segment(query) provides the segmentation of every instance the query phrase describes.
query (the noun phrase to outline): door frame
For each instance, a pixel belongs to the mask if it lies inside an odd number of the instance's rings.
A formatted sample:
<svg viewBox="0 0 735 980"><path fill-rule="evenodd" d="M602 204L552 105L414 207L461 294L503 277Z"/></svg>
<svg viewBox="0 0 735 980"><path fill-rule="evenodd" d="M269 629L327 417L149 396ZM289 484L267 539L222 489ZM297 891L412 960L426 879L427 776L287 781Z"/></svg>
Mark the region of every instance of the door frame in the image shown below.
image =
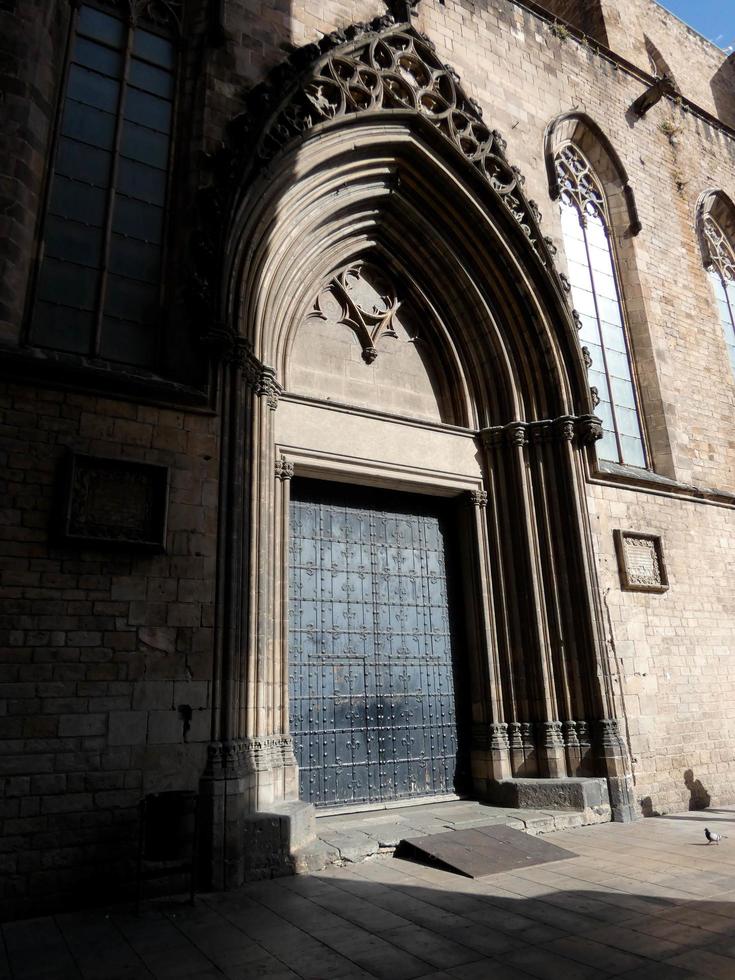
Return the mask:
<svg viewBox="0 0 735 980"><path fill-rule="evenodd" d="M486 499L482 479L433 469L413 467L343 456L277 443L275 447L276 465L275 507L276 527L273 561L277 630L274 639L275 680L280 680L283 733L291 733L288 684L288 632L289 628L288 569L290 482L293 477L397 491L409 494L457 500L456 524L460 537L459 547L455 548L455 574L463 595L454 602L454 614L463 617L462 648L455 653L463 667L468 689L464 696L465 734L470 750L468 755L471 780L473 784L486 778L487 755L475 748L473 734L477 727L485 727L492 719L492 665L497 662L491 610L493 606L490 576Z"/></svg>

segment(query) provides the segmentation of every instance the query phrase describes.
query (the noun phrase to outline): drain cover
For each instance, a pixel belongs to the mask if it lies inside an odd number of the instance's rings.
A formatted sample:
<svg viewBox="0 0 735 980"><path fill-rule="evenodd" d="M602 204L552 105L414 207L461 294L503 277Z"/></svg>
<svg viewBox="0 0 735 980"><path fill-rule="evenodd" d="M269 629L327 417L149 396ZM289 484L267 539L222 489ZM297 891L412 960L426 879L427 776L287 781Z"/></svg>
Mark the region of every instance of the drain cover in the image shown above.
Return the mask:
<svg viewBox="0 0 735 980"><path fill-rule="evenodd" d="M500 824L400 840L395 856L427 864L467 876L471 878L476 878L540 864L576 857L574 853L542 839Z"/></svg>

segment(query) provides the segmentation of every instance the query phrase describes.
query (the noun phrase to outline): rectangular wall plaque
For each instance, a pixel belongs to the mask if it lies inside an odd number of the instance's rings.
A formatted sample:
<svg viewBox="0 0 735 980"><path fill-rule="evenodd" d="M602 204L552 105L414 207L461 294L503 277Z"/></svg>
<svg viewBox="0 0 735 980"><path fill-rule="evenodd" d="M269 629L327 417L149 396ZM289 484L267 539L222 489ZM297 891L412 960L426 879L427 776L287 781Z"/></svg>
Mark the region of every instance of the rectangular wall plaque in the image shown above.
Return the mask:
<svg viewBox="0 0 735 980"><path fill-rule="evenodd" d="M165 545L169 474L168 467L154 464L71 453L67 465L62 534L63 540L135 547L147 550L163 550Z"/></svg>
<svg viewBox="0 0 735 980"><path fill-rule="evenodd" d="M615 530L614 537L622 590L658 593L666 591L669 585L662 549L662 544L659 536L635 532Z"/></svg>

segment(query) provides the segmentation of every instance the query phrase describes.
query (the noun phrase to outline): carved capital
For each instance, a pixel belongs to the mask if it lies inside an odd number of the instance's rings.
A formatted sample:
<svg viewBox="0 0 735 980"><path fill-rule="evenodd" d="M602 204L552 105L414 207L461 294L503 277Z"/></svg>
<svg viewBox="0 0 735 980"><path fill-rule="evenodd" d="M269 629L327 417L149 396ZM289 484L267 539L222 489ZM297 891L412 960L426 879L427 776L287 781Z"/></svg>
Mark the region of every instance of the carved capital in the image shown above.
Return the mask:
<svg viewBox="0 0 735 980"><path fill-rule="evenodd" d="M487 506L488 500L488 495L486 491L482 490L472 490L467 493L466 500L471 507L484 508Z"/></svg>
<svg viewBox="0 0 735 980"><path fill-rule="evenodd" d="M512 722L508 724L508 735L509 747L513 750L523 749L523 743L521 731L521 724L517 722Z"/></svg>
<svg viewBox="0 0 735 980"><path fill-rule="evenodd" d="M498 426L491 427L481 430L480 434L480 438L484 446L489 449L495 449L504 444L504 432L503 427Z"/></svg>
<svg viewBox="0 0 735 980"><path fill-rule="evenodd" d="M275 462L275 472L277 479L284 481L292 479L294 475L294 464L283 456L282 456Z"/></svg>
<svg viewBox="0 0 735 980"><path fill-rule="evenodd" d="M589 747L591 744L589 726L586 721L576 721L576 728L578 741L581 747Z"/></svg>
<svg viewBox="0 0 735 980"><path fill-rule="evenodd" d="M520 725L520 735L522 743L525 750L533 749L535 745L534 730L533 724L529 722L522 722Z"/></svg>
<svg viewBox="0 0 735 980"><path fill-rule="evenodd" d="M602 428L602 420L598 417L592 414L580 416L576 422L576 428L577 434L583 445L592 445L596 441L602 438L603 433Z"/></svg>
<svg viewBox="0 0 735 980"><path fill-rule="evenodd" d="M565 745L574 747L579 746L580 742L579 740L576 722L572 721L566 721L562 723L563 736Z"/></svg>
<svg viewBox="0 0 735 980"><path fill-rule="evenodd" d="M575 431L575 420L573 416L562 416L552 421L552 429L554 436L558 441L565 442L572 442Z"/></svg>
<svg viewBox="0 0 735 980"><path fill-rule="evenodd" d="M619 722L617 718L603 718L597 722L599 743L604 750L612 751L617 754L624 751L624 745L621 738Z"/></svg>
<svg viewBox="0 0 735 980"><path fill-rule="evenodd" d="M539 736L539 740L544 747L549 749L561 747L564 745L561 722L553 720L538 723Z"/></svg>
<svg viewBox="0 0 735 980"><path fill-rule="evenodd" d="M527 423L519 421L514 421L504 426L505 440L509 446L522 447L527 443Z"/></svg>
<svg viewBox="0 0 735 980"><path fill-rule="evenodd" d="M507 751L509 747L508 731L508 727L506 723L492 723L490 726L490 746L491 750L502 751Z"/></svg>
<svg viewBox="0 0 735 980"><path fill-rule="evenodd" d="M269 409L275 411L278 405L278 400L283 388L277 380L275 369L269 366L256 362L257 366L255 370L250 373L249 380L254 392L259 398L264 398Z"/></svg>

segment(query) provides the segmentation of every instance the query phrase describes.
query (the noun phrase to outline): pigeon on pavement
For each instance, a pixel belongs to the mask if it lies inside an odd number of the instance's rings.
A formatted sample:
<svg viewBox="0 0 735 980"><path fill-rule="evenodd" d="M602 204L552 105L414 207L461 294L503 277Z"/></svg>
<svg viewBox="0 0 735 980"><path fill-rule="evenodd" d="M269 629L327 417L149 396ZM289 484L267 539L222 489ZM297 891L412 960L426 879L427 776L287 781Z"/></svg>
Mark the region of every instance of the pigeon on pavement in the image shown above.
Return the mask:
<svg viewBox="0 0 735 980"><path fill-rule="evenodd" d="M708 844L714 843L718 845L721 839L726 839L726 835L721 835L715 832L711 832L707 827L704 831Z"/></svg>

